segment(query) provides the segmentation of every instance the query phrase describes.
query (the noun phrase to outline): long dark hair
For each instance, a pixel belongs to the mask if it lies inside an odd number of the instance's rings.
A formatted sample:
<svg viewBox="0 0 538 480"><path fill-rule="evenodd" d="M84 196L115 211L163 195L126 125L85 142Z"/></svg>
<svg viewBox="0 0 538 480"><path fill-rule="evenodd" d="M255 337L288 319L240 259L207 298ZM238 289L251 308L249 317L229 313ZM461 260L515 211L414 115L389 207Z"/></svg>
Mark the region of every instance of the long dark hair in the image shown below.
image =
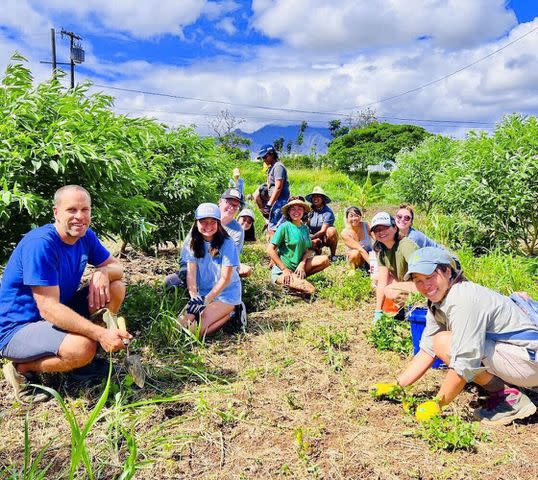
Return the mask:
<svg viewBox="0 0 538 480"><path fill-rule="evenodd" d="M252 223L249 229L245 230L245 242L254 242L256 241L255 228L254 223Z"/></svg>
<svg viewBox="0 0 538 480"><path fill-rule="evenodd" d="M381 242L376 239L373 248L376 253L380 253L382 251L386 251L387 247ZM391 216L391 227L395 227L396 231L394 236L394 240L397 244L400 240L399 235L400 237L400 232L398 227L396 224L394 217Z"/></svg>
<svg viewBox="0 0 538 480"><path fill-rule="evenodd" d="M191 230L191 236L190 247L194 254L195 258L202 258L205 256L204 239L203 235L199 231L195 221ZM210 243L210 247L209 251L212 256L217 256L224 242L229 236L221 224L220 220L217 220L218 228Z"/></svg>

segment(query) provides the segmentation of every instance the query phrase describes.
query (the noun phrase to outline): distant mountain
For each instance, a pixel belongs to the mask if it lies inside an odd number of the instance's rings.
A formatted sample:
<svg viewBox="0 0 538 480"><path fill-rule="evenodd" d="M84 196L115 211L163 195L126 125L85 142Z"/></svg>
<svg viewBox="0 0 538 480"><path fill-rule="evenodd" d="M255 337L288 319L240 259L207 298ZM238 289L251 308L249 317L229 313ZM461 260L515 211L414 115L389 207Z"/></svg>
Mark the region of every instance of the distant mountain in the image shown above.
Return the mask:
<svg viewBox="0 0 538 480"><path fill-rule="evenodd" d="M297 145L296 142L299 131L299 125L284 126L274 125L267 125L251 133L244 132L238 129L235 133L243 137L251 139L252 143L249 148L254 155L258 152L260 147L265 144L273 144L276 139L284 136L284 152L288 141L292 141L291 153L311 153L313 145L317 153L326 153L327 149L327 143L332 139L328 128L310 127L309 125L304 132L304 139L302 145Z"/></svg>

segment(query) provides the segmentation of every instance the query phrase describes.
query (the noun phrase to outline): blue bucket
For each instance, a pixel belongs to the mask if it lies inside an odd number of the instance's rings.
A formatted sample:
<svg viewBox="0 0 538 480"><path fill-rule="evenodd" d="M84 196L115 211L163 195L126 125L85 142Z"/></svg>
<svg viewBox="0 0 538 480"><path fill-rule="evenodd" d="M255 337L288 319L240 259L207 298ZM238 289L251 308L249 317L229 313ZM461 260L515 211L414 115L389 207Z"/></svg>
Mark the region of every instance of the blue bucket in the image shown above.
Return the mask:
<svg viewBox="0 0 538 480"><path fill-rule="evenodd" d="M420 349L420 341L426 325L426 320L427 308L423 307L414 307L410 306L408 309L408 313L407 318L410 322L412 341L413 342L414 354L416 355ZM437 357L432 366L432 368L446 368L446 365Z"/></svg>

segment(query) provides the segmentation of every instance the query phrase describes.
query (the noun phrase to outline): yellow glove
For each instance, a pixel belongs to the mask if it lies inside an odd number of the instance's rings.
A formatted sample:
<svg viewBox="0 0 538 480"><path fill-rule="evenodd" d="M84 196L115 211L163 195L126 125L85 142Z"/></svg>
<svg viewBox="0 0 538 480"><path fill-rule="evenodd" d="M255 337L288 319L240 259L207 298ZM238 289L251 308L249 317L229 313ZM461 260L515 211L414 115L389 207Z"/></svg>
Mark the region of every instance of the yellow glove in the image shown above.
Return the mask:
<svg viewBox="0 0 538 480"><path fill-rule="evenodd" d="M441 409L437 400L428 400L418 405L415 414L416 419L420 422L425 422L430 420L441 413Z"/></svg>
<svg viewBox="0 0 538 480"><path fill-rule="evenodd" d="M395 383L377 383L372 386L371 393L372 395L377 397L389 395L396 392L400 387Z"/></svg>

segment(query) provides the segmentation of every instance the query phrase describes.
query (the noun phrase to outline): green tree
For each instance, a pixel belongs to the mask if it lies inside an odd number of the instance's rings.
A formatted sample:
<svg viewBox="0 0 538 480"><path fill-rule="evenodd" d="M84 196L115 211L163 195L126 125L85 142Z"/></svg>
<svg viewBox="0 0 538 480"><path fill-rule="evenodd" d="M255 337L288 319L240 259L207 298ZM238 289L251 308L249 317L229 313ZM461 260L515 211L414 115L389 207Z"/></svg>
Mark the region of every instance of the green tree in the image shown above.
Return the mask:
<svg viewBox="0 0 538 480"><path fill-rule="evenodd" d="M428 212L434 204L432 193L434 189L434 178L446 164L450 164L457 151L458 142L449 138L439 135L426 138L420 145L413 149L404 148L396 156L396 166L391 174L388 186L393 188L397 197L406 202L422 207Z"/></svg>
<svg viewBox="0 0 538 480"><path fill-rule="evenodd" d="M348 126L343 126L341 120L335 119L330 121L329 120L328 128L332 138L336 138L341 136L347 134L350 130Z"/></svg>
<svg viewBox="0 0 538 480"><path fill-rule="evenodd" d="M420 127L412 125L398 125L373 122L361 128L353 129L348 133L335 139L330 143L327 156L331 164L337 169L348 172L365 172L368 166L383 163L388 164L394 161L398 152L404 148L413 148L430 135L427 131Z"/></svg>
<svg viewBox="0 0 538 480"><path fill-rule="evenodd" d="M306 121L302 121L300 126L298 136L296 142L297 145L300 146L303 144L304 138L304 133L307 127L308 127L308 123Z"/></svg>
<svg viewBox="0 0 538 480"><path fill-rule="evenodd" d="M277 150L278 152L282 152L284 145L285 140L282 136L274 140L273 145L276 151Z"/></svg>

